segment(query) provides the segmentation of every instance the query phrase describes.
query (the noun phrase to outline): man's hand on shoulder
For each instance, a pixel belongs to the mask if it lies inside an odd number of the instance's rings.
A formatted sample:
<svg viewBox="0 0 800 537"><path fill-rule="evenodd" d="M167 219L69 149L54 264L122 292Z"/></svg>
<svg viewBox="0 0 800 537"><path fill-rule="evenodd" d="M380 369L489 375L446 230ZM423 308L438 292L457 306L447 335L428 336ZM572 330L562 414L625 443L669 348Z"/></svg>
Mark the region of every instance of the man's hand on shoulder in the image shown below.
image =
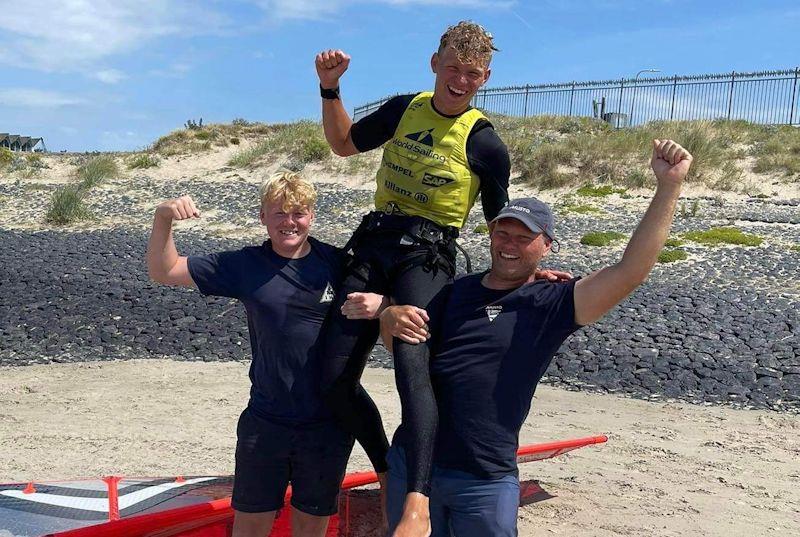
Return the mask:
<svg viewBox="0 0 800 537"><path fill-rule="evenodd" d="M562 271L547 269L537 269L534 274L534 278L537 280L543 279L552 282L565 282L573 279L573 275L571 273Z"/></svg>
<svg viewBox="0 0 800 537"><path fill-rule="evenodd" d="M166 221L178 221L193 218L200 218L200 212L189 195L166 201L157 206L155 213L156 217Z"/></svg>
<svg viewBox="0 0 800 537"><path fill-rule="evenodd" d="M330 50L320 52L315 59L315 65L321 86L326 89L336 89L339 85L339 80L349 66L350 58L344 51L329 49Z"/></svg>

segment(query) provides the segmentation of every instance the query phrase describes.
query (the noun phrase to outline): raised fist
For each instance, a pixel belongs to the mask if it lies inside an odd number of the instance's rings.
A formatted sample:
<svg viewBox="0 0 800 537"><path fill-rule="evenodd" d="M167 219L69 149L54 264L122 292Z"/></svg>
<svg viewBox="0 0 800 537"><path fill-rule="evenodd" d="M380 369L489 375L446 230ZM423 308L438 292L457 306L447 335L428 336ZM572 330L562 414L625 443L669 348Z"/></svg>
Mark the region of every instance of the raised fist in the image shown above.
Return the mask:
<svg viewBox="0 0 800 537"><path fill-rule="evenodd" d="M653 140L653 152L651 160L651 166L659 182L665 182L679 185L686 177L689 171L693 158L691 154L680 145L671 140L659 140Z"/></svg>
<svg viewBox="0 0 800 537"><path fill-rule="evenodd" d="M346 54L341 50L328 50L318 53L315 59L315 65L321 86L326 89L335 89L339 84L339 80L349 66L350 60L350 56Z"/></svg>
<svg viewBox="0 0 800 537"><path fill-rule="evenodd" d="M176 199L166 201L160 204L156 209L156 217L171 221L176 220L183 220L196 217L200 218L200 212L196 207L190 196L183 196Z"/></svg>

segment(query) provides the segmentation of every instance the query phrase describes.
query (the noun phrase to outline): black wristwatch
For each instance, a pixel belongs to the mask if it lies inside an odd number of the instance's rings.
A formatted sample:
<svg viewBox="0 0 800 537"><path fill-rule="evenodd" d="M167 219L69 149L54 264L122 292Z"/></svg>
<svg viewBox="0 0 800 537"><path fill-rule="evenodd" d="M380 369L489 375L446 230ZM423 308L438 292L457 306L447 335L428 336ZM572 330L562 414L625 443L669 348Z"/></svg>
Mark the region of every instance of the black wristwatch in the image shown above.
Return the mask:
<svg viewBox="0 0 800 537"><path fill-rule="evenodd" d="M320 84L320 93L322 98L331 100L340 99L340 89L338 86L333 89L329 89L323 88Z"/></svg>

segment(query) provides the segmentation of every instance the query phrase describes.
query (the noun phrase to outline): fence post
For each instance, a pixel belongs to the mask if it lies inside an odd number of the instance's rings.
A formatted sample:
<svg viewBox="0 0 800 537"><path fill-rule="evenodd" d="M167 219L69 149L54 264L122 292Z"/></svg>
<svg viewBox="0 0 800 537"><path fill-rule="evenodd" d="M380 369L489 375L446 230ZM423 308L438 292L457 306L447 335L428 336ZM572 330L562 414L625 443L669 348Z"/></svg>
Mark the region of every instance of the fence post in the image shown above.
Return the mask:
<svg viewBox="0 0 800 537"><path fill-rule="evenodd" d="M677 81L678 77L675 74L673 84L673 88L671 100L670 121L672 121L674 117L675 98L676 96Z"/></svg>
<svg viewBox="0 0 800 537"><path fill-rule="evenodd" d="M729 94L728 111L727 115L727 119L730 120L731 115L733 95L734 91L735 77L735 71L732 72L731 84Z"/></svg>
<svg viewBox="0 0 800 537"><path fill-rule="evenodd" d="M789 125L793 125L795 105L796 91L797 93L798 72L800 71L800 67L796 67L795 72L790 110L790 118Z"/></svg>
<svg viewBox="0 0 800 537"><path fill-rule="evenodd" d="M523 117L527 117L528 96L529 94L529 86L527 83L525 87L524 109L523 113Z"/></svg>
<svg viewBox="0 0 800 537"><path fill-rule="evenodd" d="M624 79L620 79L620 91L617 110L616 114L616 128L619 129L619 125L621 112L620 111L622 110L621 105L623 93L624 83Z"/></svg>
<svg viewBox="0 0 800 537"><path fill-rule="evenodd" d="M576 82L574 81L573 81L570 93L569 113L567 114L572 117L573 104L574 94Z"/></svg>

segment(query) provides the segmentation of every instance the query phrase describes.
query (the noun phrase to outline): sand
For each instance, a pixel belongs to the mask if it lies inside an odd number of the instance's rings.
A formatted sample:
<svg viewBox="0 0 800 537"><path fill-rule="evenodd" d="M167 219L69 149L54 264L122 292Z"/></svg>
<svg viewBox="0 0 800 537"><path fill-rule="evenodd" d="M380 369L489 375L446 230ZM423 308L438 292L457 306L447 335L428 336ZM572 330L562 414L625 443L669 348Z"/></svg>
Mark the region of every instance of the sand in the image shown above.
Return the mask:
<svg viewBox="0 0 800 537"><path fill-rule="evenodd" d="M585 448L552 460L522 465L521 480L535 480L552 498L521 507L519 519L520 535L659 536L797 536L800 523L800 417L769 412L635 400L613 395L579 393L541 386L521 434L521 442L528 443L607 434L608 444ZM136 360L119 362L67 364L0 369L0 482L38 480L113 474L160 476L232 473L236 418L246 403L249 388L246 363L191 363L162 360ZM367 369L363 382L383 412L388 432L394 431L399 419L399 405L390 370ZM369 469L368 461L359 447L350 461L350 471Z"/></svg>

